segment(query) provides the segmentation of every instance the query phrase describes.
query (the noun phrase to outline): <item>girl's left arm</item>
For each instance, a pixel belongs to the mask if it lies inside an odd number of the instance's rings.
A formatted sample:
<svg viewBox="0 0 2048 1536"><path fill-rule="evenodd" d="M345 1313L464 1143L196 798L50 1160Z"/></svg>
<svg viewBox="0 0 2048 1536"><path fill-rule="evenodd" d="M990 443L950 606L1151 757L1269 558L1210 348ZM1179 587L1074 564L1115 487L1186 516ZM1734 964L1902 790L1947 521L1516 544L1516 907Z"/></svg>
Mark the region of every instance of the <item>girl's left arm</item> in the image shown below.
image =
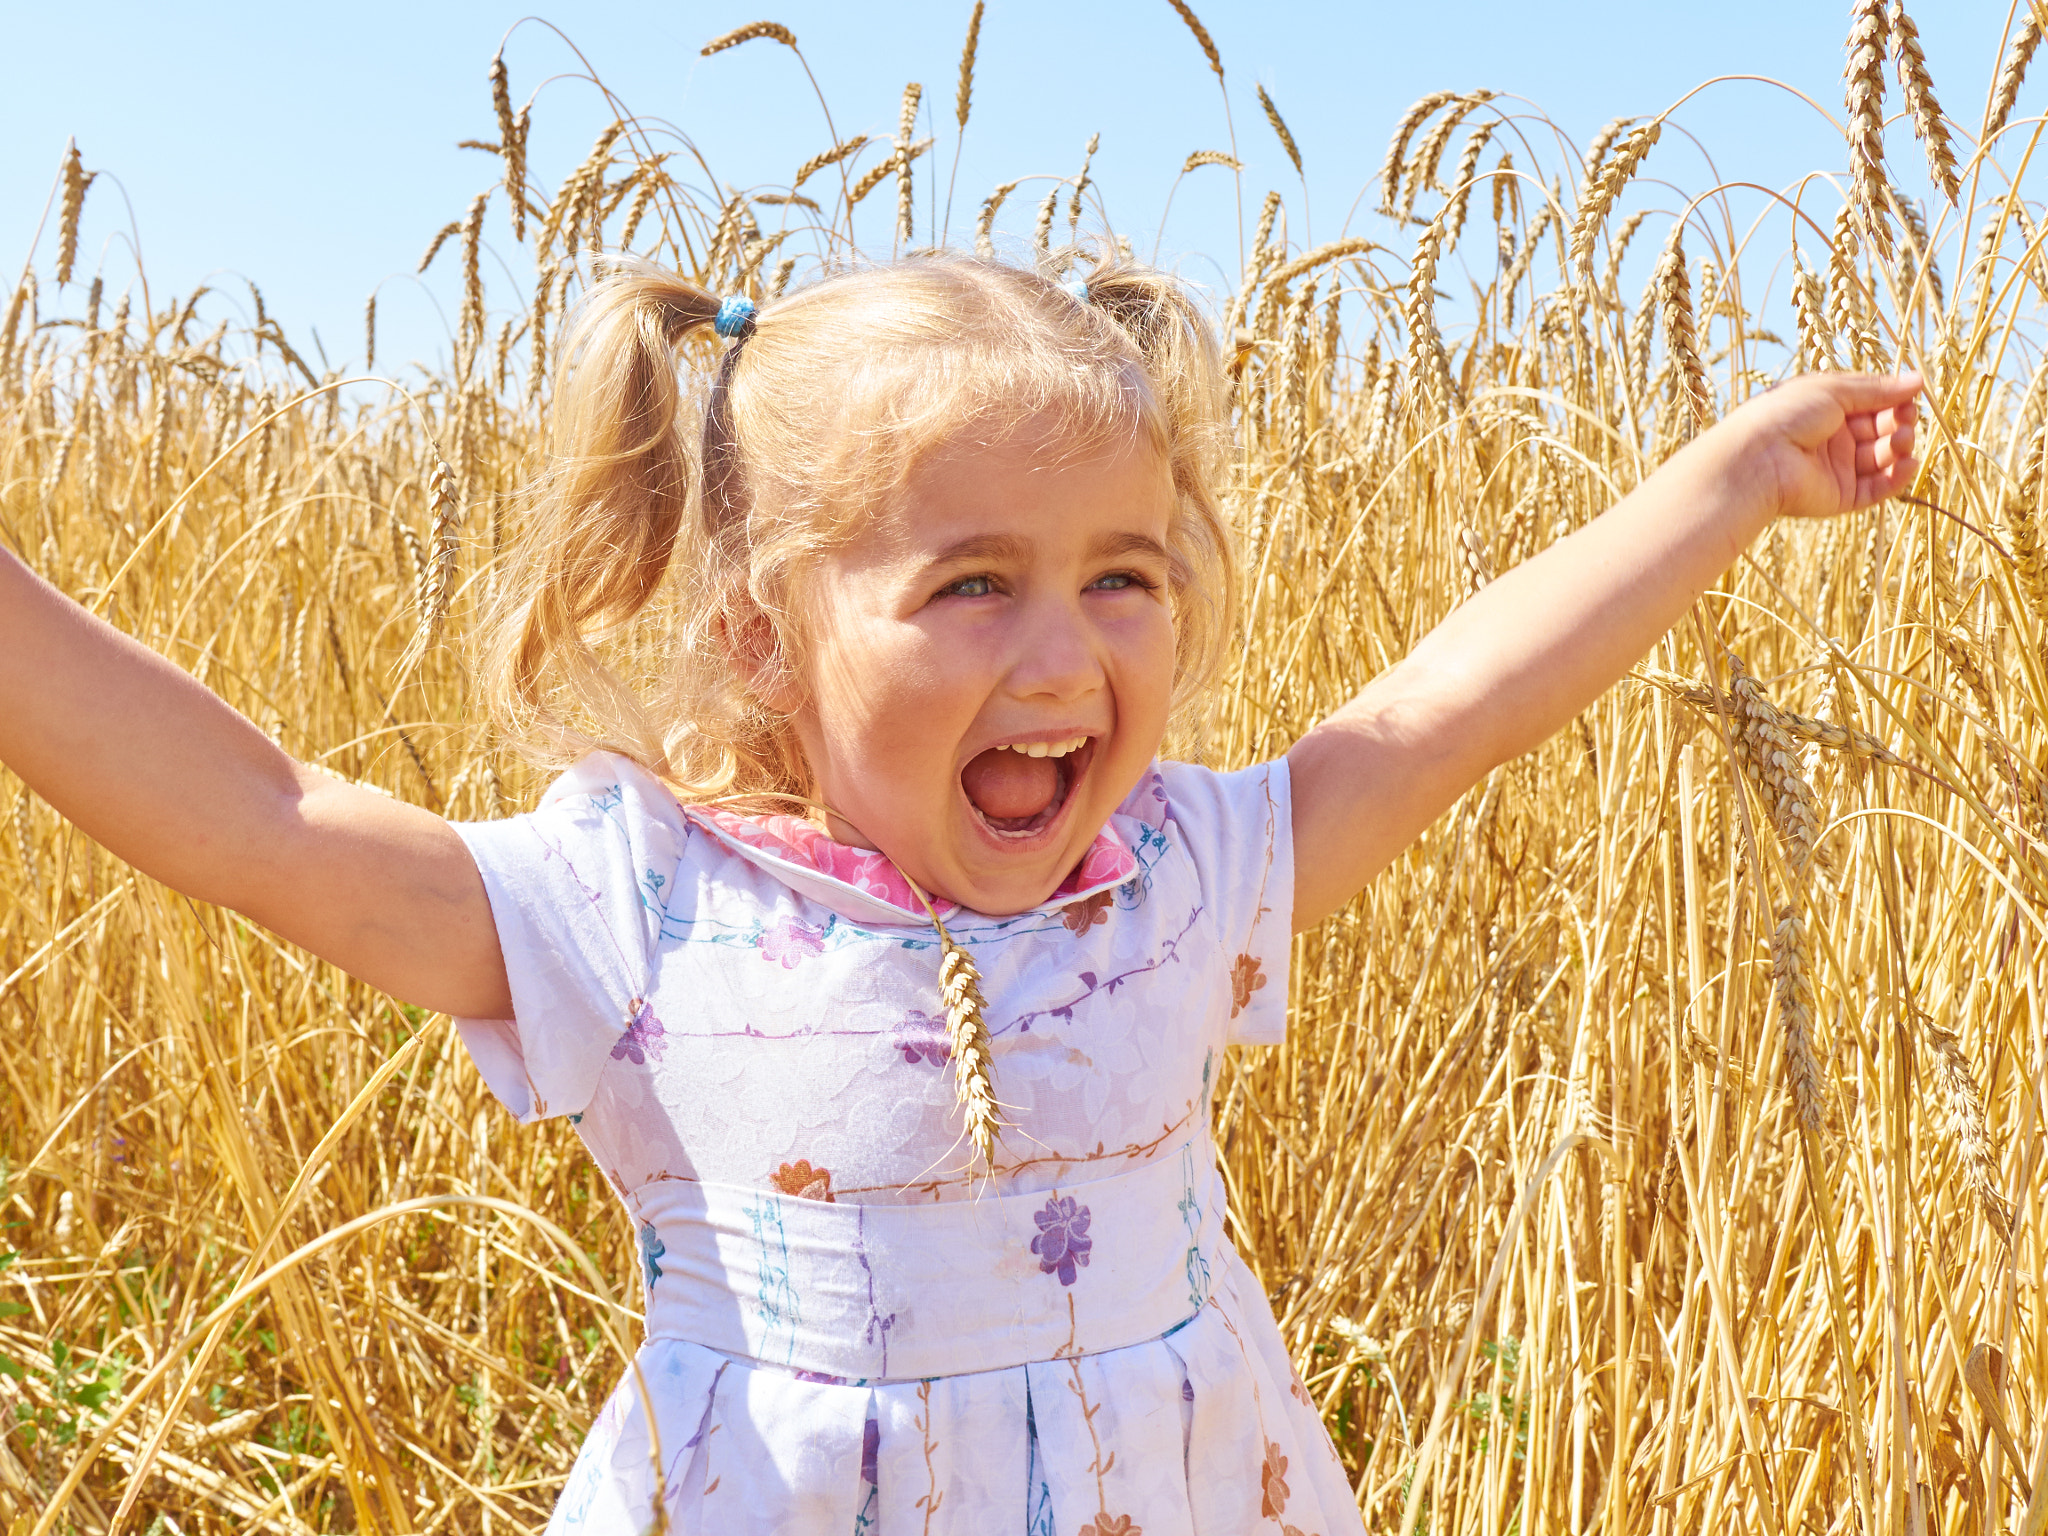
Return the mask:
<svg viewBox="0 0 2048 1536"><path fill-rule="evenodd" d="M1918 376L1802 375L1750 402L1687 446L1602 517L1487 585L1339 711L1307 733L1290 751L1296 875L1295 927L1310 927L1348 900L1487 771L1547 740L1644 656L1709 584L1778 516L1828 516L1871 505L1910 484Z"/></svg>

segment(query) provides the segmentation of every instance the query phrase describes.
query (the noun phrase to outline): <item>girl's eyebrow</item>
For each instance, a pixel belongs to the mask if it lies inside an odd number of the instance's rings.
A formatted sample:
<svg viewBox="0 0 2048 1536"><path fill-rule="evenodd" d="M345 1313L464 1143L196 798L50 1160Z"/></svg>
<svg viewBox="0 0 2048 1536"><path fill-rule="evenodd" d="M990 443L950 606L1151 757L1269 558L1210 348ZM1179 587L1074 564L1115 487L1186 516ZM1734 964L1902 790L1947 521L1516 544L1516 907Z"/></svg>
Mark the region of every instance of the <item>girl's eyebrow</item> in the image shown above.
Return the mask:
<svg viewBox="0 0 2048 1536"><path fill-rule="evenodd" d="M1164 562L1170 561L1170 553L1164 544L1153 536L1133 531L1121 531L1100 536L1091 544L1089 553L1092 558L1111 558L1128 555L1145 555Z"/></svg>
<svg viewBox="0 0 2048 1536"><path fill-rule="evenodd" d="M983 534L969 537L948 546L932 557L930 564L941 565L964 561L1013 562L1024 558L1028 548L1027 541L1008 534Z"/></svg>
<svg viewBox="0 0 2048 1536"><path fill-rule="evenodd" d="M935 554L929 564L939 566L962 562L1017 562L1028 558L1029 541L1010 534L980 534L955 542ZM1089 546L1088 555L1091 560L1133 555L1147 556L1162 561L1171 560L1165 545L1155 537L1140 532L1127 530L1099 535Z"/></svg>

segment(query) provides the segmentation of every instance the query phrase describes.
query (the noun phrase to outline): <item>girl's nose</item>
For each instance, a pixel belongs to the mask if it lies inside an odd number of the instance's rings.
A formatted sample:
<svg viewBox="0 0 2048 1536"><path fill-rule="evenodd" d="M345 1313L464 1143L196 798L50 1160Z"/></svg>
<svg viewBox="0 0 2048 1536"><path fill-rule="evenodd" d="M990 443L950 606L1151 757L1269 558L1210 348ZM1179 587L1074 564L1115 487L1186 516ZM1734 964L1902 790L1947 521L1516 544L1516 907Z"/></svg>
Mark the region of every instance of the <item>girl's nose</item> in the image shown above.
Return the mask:
<svg viewBox="0 0 2048 1536"><path fill-rule="evenodd" d="M1069 702L1083 698L1102 687L1104 675L1093 636L1080 613L1070 604L1051 602L1033 605L1026 622L1017 628L1017 644L1007 676L1008 689L1017 697Z"/></svg>

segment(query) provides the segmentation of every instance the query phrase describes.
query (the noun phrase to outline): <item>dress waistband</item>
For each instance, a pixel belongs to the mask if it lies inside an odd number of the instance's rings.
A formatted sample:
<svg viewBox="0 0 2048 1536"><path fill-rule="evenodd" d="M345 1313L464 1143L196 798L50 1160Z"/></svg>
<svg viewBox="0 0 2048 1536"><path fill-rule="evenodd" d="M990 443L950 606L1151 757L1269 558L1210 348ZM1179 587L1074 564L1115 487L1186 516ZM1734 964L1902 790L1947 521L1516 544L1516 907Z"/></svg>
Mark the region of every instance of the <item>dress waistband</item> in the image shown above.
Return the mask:
<svg viewBox="0 0 2048 1536"><path fill-rule="evenodd" d="M647 1337L686 1339L726 1354L810 1376L850 1381L904 1380L986 1370L1125 1347L1168 1332L1203 1306L1223 1235L1224 1191L1208 1138L1201 1136L1123 1173L1040 1191L912 1205L825 1202L738 1186L663 1179L633 1192L648 1299Z"/></svg>

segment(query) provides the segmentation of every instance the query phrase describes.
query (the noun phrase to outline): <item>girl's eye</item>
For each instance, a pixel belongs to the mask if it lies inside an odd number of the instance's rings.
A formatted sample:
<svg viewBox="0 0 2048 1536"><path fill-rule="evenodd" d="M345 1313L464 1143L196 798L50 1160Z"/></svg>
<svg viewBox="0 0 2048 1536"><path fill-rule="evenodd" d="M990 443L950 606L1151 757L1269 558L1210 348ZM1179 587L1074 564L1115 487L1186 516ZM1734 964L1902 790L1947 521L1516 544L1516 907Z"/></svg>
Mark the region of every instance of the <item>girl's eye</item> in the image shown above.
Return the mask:
<svg viewBox="0 0 2048 1536"><path fill-rule="evenodd" d="M942 590L941 595L968 597L980 597L990 595L994 589L992 578L985 575L977 575L964 578L949 585Z"/></svg>
<svg viewBox="0 0 2048 1536"><path fill-rule="evenodd" d="M1117 591L1137 588L1148 589L1153 585L1137 573L1125 571L1105 574L1090 584L1089 590L1100 590Z"/></svg>

